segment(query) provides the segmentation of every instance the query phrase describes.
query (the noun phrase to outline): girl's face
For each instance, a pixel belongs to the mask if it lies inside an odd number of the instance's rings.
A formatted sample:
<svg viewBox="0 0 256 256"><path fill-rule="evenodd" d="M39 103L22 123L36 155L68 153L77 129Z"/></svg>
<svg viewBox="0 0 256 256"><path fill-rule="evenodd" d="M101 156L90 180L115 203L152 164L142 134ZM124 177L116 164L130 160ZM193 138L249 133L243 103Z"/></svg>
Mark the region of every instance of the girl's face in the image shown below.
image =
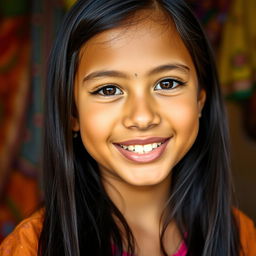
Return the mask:
<svg viewBox="0 0 256 256"><path fill-rule="evenodd" d="M159 184L168 178L172 169L190 149L196 138L199 126L199 116L205 101L205 92L199 89L195 68L190 55L172 24L165 24L148 19L144 19L139 24L128 27L120 27L100 33L89 40L81 49L79 63L75 83L75 101L77 109L77 115L74 119L73 130L80 132L83 143L87 151L97 162L104 178L113 179L135 186L152 185Z"/></svg>

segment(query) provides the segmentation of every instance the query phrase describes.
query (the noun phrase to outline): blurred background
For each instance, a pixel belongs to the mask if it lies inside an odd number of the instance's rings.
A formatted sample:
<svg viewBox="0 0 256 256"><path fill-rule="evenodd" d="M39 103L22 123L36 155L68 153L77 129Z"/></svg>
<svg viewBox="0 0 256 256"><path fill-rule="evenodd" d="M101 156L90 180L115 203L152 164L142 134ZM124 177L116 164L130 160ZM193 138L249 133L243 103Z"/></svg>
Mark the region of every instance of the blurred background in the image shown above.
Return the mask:
<svg viewBox="0 0 256 256"><path fill-rule="evenodd" d="M42 111L43 107L43 89L45 82L49 52L62 18L75 0L0 0L0 241L11 232L17 223L30 214L39 206L42 198L40 186L41 146L42 138L41 134L43 123ZM232 170L235 182L235 189L239 208L256 222L256 28L256 14L256 0L186 0L190 5L203 25L214 49L229 118L229 122L231 138Z"/></svg>

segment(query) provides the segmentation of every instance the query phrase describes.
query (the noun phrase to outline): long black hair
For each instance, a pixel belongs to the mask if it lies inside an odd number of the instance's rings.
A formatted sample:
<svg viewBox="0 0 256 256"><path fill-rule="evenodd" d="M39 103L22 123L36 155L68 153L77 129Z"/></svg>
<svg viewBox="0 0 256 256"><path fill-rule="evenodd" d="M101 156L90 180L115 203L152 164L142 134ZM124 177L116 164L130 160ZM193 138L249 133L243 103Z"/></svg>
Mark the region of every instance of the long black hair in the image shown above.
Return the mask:
<svg viewBox="0 0 256 256"><path fill-rule="evenodd" d="M167 256L162 242L165 229L172 219L176 222L188 249L188 255L199 256L238 256L240 251L239 232L232 210L232 187L229 161L228 134L224 106L220 91L218 78L211 49L197 19L193 15L187 5L181 0L79 0L68 13L60 30L51 55L46 89L43 170L43 185L45 196L45 208L44 221L39 243L38 254L42 256L117 255L121 255L123 244L127 245L128 253L135 254L135 240L127 222L124 217L108 196L102 184L101 177L97 164L86 151L80 137L73 139L72 132L72 116L75 112L73 89L80 49L90 38L99 33L125 24L134 13L144 9L152 10L159 9L173 21L180 36L192 57L195 66L200 87L205 89L207 98L202 114L198 136L193 146L180 162L172 169L172 180L170 197L167 205L168 213L164 218L164 224L160 237L162 253ZM122 232L117 224L116 219L122 226Z"/></svg>

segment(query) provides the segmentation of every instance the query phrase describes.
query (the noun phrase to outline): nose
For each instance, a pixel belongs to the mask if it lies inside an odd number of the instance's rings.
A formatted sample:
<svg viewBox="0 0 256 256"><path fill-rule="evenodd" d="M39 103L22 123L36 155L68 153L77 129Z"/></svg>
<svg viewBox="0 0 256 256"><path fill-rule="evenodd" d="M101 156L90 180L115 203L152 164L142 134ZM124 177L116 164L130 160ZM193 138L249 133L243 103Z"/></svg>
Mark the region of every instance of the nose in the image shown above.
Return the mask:
<svg viewBox="0 0 256 256"><path fill-rule="evenodd" d="M125 109L124 112L123 124L126 128L133 129L146 130L154 127L158 125L161 121L160 115L157 111L156 105L154 101L150 97L145 95L146 96L140 97L133 96L130 100L129 99L126 103Z"/></svg>

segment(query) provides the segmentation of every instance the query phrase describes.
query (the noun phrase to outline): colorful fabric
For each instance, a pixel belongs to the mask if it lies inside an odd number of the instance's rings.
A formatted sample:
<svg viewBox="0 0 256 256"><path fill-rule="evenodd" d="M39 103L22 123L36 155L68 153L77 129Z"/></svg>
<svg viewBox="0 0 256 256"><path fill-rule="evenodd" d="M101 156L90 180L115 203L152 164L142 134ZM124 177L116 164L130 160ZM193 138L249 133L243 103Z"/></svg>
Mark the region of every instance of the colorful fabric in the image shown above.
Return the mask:
<svg viewBox="0 0 256 256"><path fill-rule="evenodd" d="M8 170L12 161L11 157L17 152L17 145L20 141L20 131L22 127L22 121L25 111L28 97L29 87L30 40L29 35L28 17L20 15L16 17L5 17L0 20L0 47L1 51L0 56L0 157L0 194L4 188L4 183L8 175Z"/></svg>
<svg viewBox="0 0 256 256"><path fill-rule="evenodd" d="M39 211L33 215L29 218L21 222L16 228L14 232L10 235L8 237L1 245L0 248L0 256L10 255L15 256L35 256L37 255L38 245L38 241L42 227L43 216L43 212Z"/></svg>
<svg viewBox="0 0 256 256"><path fill-rule="evenodd" d="M235 100L241 103L241 107L243 108L243 126L248 135L253 139L256 140L256 28L256 21L255 16L256 4L256 0L234 0L227 22L224 29L223 40L221 46L220 57L218 63L220 74L221 83L224 91L228 99Z"/></svg>
<svg viewBox="0 0 256 256"><path fill-rule="evenodd" d="M208 37L216 52L217 53L218 52L221 40L223 27L226 21L231 2L231 0L220 0L216 1L210 0L187 0L187 1L191 6L191 7L198 18L203 25L205 31Z"/></svg>
<svg viewBox="0 0 256 256"><path fill-rule="evenodd" d="M0 57L0 194L3 199L0 203L0 241L8 234L23 217L21 212L26 209L27 204L22 205L21 211L16 209L20 208L14 202L17 198L24 199L20 190L15 197L13 192L20 186L15 186L17 181L19 185L22 178L14 171L12 174L12 169L13 157L17 154L22 138L22 132L24 117L26 112L27 102L29 97L30 83L29 70L31 55L30 56L31 41L29 35L29 30L28 1L10 0L12 1L3 0L0 4L0 50L1 48ZM15 5L15 9L10 7Z"/></svg>
<svg viewBox="0 0 256 256"><path fill-rule="evenodd" d="M178 250L173 256L186 256L187 252L187 248L185 243L183 241L179 249Z"/></svg>
<svg viewBox="0 0 256 256"><path fill-rule="evenodd" d="M0 256L10 256L8 255L17 256L36 256L38 247L38 241L42 227L43 215L43 210L40 210L33 215L29 218L23 221L16 227L15 231L8 236L0 246ZM243 250L245 254L240 255L252 256L256 256L256 230L254 225L252 221L242 213L235 209L235 214L239 225L241 230L240 237ZM185 244L182 244L180 248L177 253L172 256L185 256L187 251Z"/></svg>
<svg viewBox="0 0 256 256"><path fill-rule="evenodd" d="M220 57L218 63L220 74L221 82L225 92L230 98L239 100L248 99L252 95L255 88L256 78L256 21L255 16L256 4L256 0L234 0L223 32L223 39L221 47Z"/></svg>
<svg viewBox="0 0 256 256"><path fill-rule="evenodd" d="M37 207L41 200L40 192L40 188L38 184L38 174L41 163L41 141L43 89L45 80L47 65L47 60L53 39L61 20L64 15L65 7L63 2L56 0L44 0L34 1L29 5L30 1L26 0L4 0L0 2L0 12L2 19L0 25L0 137L0 193L1 197L0 206L0 241L10 233L19 222L30 214Z"/></svg>

